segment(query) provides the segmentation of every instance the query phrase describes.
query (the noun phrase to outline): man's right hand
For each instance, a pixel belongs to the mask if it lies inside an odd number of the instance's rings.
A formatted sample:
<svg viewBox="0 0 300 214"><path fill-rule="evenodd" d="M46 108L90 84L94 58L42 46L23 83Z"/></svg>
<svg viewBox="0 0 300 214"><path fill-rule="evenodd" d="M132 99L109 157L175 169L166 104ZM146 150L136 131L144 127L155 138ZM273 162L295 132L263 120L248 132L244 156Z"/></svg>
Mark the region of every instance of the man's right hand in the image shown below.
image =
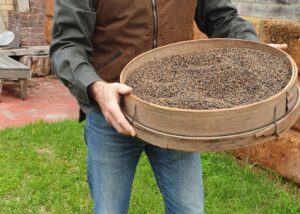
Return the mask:
<svg viewBox="0 0 300 214"><path fill-rule="evenodd" d="M106 120L121 134L135 136L136 133L133 127L129 123L121 111L120 106L120 101L121 95L126 95L132 93L132 88L125 85L126 84L114 83L107 83L103 81L97 81L92 84L88 88L90 96L98 103Z"/></svg>

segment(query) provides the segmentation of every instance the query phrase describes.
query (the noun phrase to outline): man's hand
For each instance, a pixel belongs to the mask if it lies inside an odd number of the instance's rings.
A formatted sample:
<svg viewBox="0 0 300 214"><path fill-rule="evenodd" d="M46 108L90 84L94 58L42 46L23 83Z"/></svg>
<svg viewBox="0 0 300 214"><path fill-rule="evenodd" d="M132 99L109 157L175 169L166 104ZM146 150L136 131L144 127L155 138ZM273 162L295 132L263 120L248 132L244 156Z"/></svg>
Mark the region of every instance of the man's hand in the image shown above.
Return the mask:
<svg viewBox="0 0 300 214"><path fill-rule="evenodd" d="M282 50L286 50L288 48L287 44L274 44L270 43L272 44L268 44L269 46Z"/></svg>
<svg viewBox="0 0 300 214"><path fill-rule="evenodd" d="M129 123L121 111L119 104L121 95L126 95L132 93L132 88L129 87L123 84L117 83L108 83L101 81L97 81L89 86L89 93L99 105L106 120L121 134L135 136L136 133L133 127Z"/></svg>

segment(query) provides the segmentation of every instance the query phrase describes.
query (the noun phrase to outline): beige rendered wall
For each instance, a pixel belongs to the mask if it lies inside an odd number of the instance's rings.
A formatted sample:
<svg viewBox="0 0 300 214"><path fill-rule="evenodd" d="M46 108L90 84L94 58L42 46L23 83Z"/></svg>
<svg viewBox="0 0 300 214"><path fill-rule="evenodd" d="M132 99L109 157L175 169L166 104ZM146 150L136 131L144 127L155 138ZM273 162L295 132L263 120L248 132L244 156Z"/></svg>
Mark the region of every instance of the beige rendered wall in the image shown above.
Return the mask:
<svg viewBox="0 0 300 214"><path fill-rule="evenodd" d="M300 21L300 1L298 0L232 0L241 15L246 16L252 16L266 18L274 18L282 20L287 20Z"/></svg>

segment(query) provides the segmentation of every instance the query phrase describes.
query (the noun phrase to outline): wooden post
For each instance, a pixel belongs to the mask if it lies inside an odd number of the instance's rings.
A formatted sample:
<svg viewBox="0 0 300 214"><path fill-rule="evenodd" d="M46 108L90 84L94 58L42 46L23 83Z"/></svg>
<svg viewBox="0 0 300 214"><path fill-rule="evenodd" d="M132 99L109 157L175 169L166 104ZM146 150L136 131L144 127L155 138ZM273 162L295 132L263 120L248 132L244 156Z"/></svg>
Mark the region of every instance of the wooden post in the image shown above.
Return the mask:
<svg viewBox="0 0 300 214"><path fill-rule="evenodd" d="M21 91L21 99L24 100L27 98L27 79L20 79Z"/></svg>
<svg viewBox="0 0 300 214"><path fill-rule="evenodd" d="M0 33L5 31L6 29L3 19L1 13L0 15Z"/></svg>
<svg viewBox="0 0 300 214"><path fill-rule="evenodd" d="M4 79L0 79L0 97L1 95L4 82Z"/></svg>

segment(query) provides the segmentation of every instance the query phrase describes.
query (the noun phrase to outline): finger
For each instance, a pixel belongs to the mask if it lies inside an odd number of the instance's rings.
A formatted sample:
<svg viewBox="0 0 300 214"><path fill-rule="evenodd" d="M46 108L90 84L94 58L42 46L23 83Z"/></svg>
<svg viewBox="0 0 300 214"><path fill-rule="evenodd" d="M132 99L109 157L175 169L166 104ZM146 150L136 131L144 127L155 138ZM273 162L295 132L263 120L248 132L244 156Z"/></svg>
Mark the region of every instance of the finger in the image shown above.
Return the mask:
<svg viewBox="0 0 300 214"><path fill-rule="evenodd" d="M286 44L282 44L281 47L281 49L287 49L288 47L288 45Z"/></svg>
<svg viewBox="0 0 300 214"><path fill-rule="evenodd" d="M130 134L126 132L118 123L115 119L110 120L112 121L111 124L117 131L119 134L128 135ZM111 116L112 118L114 117L112 116Z"/></svg>
<svg viewBox="0 0 300 214"><path fill-rule="evenodd" d="M288 48L287 44L268 44L271 46L278 49L284 50Z"/></svg>
<svg viewBox="0 0 300 214"><path fill-rule="evenodd" d="M124 117L124 121L121 121L120 117L118 120L114 119L112 119L112 124L114 128L118 131L118 133L126 135L131 135L129 136L135 137L136 134L134 129L133 129L125 118ZM127 123L129 124L126 124Z"/></svg>
<svg viewBox="0 0 300 214"><path fill-rule="evenodd" d="M117 90L119 94L126 95L132 93L132 90L134 90L130 87L124 84L118 84L118 86Z"/></svg>
<svg viewBox="0 0 300 214"><path fill-rule="evenodd" d="M134 137L136 136L136 133L132 127L132 130L128 129L130 128L124 128L119 125L121 124L118 124L118 121L113 120L112 124L113 126L118 132L119 133L124 135L128 135Z"/></svg>
<svg viewBox="0 0 300 214"><path fill-rule="evenodd" d="M108 112L102 114L104 115L106 121L111 125L113 126L111 118L112 118L111 114Z"/></svg>
<svg viewBox="0 0 300 214"><path fill-rule="evenodd" d="M136 133L134 129L126 119L118 105L118 108L117 108L112 112L111 113L112 118L111 119L113 123L117 127L118 127L122 134L123 133L129 135L131 135L133 138L136 134Z"/></svg>
<svg viewBox="0 0 300 214"><path fill-rule="evenodd" d="M114 117L112 113L108 112L107 111L104 115L107 122L115 128L119 133L123 133L124 132L120 125L118 124Z"/></svg>
<svg viewBox="0 0 300 214"><path fill-rule="evenodd" d="M122 133L129 135L133 137L137 134L136 133L133 127L131 126L122 113L118 114L117 112L114 116L116 117L115 120L117 124L120 128Z"/></svg>
<svg viewBox="0 0 300 214"><path fill-rule="evenodd" d="M287 49L287 44L276 44L275 47L282 50Z"/></svg>

